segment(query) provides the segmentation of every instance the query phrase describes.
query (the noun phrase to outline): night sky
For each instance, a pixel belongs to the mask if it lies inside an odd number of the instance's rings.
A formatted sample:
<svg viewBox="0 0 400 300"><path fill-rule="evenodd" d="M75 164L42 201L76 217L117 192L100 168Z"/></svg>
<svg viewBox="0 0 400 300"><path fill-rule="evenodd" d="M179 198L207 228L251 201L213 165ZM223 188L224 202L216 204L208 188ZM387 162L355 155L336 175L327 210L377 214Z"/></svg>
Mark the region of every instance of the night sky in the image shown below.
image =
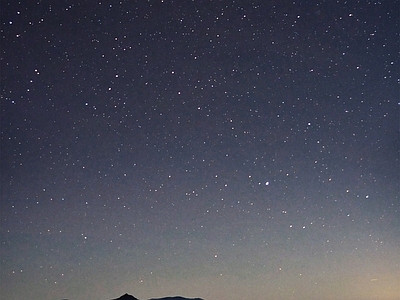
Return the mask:
<svg viewBox="0 0 400 300"><path fill-rule="evenodd" d="M128 293L140 299L176 295L214 300L389 300L400 299L399 98L399 1L260 1L241 0L33 1L1 0L1 266L0 291L2 299L69 300L107 300Z"/></svg>

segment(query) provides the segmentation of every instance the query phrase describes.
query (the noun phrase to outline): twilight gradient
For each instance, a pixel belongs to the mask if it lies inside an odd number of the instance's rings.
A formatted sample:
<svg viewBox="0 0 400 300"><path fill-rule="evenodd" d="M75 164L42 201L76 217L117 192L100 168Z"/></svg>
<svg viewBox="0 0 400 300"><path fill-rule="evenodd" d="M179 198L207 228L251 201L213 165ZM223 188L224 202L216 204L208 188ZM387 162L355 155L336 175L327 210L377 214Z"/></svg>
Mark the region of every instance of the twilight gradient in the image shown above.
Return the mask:
<svg viewBox="0 0 400 300"><path fill-rule="evenodd" d="M205 1L140 0L134 1L1 1L1 247L0 298L12 300L27 298L35 300L110 300L127 292L140 299L176 295L214 300L318 300L400 300L399 127L399 1Z"/></svg>

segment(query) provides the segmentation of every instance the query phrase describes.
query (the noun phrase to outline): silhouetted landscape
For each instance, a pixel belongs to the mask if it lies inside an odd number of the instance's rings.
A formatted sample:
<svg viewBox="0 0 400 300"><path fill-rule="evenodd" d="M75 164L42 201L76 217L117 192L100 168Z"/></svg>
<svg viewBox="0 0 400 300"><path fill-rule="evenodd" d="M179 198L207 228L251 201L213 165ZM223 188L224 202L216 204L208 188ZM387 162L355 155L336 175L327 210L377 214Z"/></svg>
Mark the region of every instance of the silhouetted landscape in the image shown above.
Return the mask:
<svg viewBox="0 0 400 300"><path fill-rule="evenodd" d="M148 299L151 300L204 300L200 298L187 298L179 296L173 296L175 297L170 297L156 298ZM125 294L120 297L112 300L140 300L129 294Z"/></svg>
<svg viewBox="0 0 400 300"><path fill-rule="evenodd" d="M125 294L120 297L115 299L111 299L114 300L140 300L138 299L133 296L128 294Z"/></svg>

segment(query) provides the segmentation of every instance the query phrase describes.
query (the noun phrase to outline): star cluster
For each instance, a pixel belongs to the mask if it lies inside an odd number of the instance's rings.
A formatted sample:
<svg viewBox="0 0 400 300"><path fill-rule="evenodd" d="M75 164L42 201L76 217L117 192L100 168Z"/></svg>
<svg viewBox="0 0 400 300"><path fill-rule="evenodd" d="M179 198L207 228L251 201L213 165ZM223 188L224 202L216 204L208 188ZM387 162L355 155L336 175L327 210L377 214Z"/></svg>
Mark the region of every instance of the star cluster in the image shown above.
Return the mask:
<svg viewBox="0 0 400 300"><path fill-rule="evenodd" d="M1 270L0 291L6 299L110 299L127 292L141 299L178 294L211 300L268 299L400 299L399 136L399 1L201 1L143 0L131 1L1 1Z"/></svg>

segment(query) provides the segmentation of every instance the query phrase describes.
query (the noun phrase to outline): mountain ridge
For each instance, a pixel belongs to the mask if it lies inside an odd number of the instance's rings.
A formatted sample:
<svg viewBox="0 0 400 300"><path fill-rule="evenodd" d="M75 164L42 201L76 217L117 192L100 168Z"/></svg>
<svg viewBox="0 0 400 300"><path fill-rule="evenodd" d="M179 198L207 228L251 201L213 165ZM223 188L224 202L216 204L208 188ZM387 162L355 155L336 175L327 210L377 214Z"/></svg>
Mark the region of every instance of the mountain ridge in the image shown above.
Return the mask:
<svg viewBox="0 0 400 300"><path fill-rule="evenodd" d="M148 299L151 300L203 300L205 299L199 298L187 298L180 296L169 296L171 297L154 298ZM113 300L140 300L135 297L126 293L118 298L114 299L110 299Z"/></svg>

